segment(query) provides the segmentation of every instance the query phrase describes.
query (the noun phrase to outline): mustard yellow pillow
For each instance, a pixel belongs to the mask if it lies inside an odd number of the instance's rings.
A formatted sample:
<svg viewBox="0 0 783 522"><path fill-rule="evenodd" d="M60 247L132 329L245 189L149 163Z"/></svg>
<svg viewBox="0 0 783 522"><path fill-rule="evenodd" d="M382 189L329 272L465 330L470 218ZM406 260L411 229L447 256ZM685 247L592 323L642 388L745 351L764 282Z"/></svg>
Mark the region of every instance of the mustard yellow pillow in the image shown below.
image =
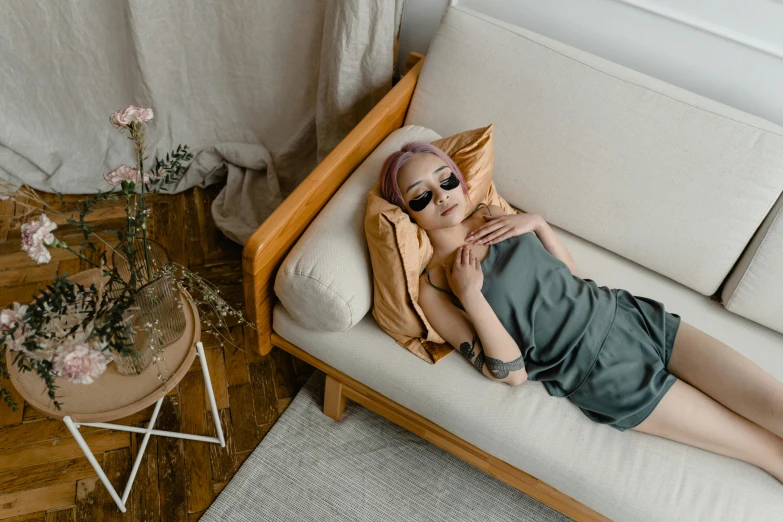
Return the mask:
<svg viewBox="0 0 783 522"><path fill-rule="evenodd" d="M380 186L378 182L369 193L365 219L365 230L372 264L374 287L372 314L379 326L399 344L432 365L455 350L432 329L418 303L419 277L431 259L433 250L425 230L414 224L402 209L381 197ZM501 207L507 214L519 213L497 193L492 177L494 163L493 124L486 127L467 131L431 142L452 158L464 175L473 208L480 202Z"/></svg>

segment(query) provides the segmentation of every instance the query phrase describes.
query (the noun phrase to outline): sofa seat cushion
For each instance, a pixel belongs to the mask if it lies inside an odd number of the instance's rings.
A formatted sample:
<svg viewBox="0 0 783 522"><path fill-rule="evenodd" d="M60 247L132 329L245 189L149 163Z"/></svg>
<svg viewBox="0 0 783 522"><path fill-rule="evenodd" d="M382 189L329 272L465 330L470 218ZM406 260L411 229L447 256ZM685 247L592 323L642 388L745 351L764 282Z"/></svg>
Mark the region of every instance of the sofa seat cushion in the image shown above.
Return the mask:
<svg viewBox="0 0 783 522"><path fill-rule="evenodd" d="M456 352L433 365L428 364L401 347L379 328L369 313L355 327L343 332L314 332L299 325L280 302L274 308L273 327L276 332L310 354L494 456L534 476L615 521L726 520L779 521L783 508L783 487L774 477L753 465L670 440L630 430L623 432L592 422L569 400L550 397L540 382L529 381L516 388L488 380ZM553 226L555 232L572 254L583 277L591 278L600 284L660 300L668 310L680 314L683 320L722 340L783 382L783 335L726 310L721 304L665 277Z"/></svg>

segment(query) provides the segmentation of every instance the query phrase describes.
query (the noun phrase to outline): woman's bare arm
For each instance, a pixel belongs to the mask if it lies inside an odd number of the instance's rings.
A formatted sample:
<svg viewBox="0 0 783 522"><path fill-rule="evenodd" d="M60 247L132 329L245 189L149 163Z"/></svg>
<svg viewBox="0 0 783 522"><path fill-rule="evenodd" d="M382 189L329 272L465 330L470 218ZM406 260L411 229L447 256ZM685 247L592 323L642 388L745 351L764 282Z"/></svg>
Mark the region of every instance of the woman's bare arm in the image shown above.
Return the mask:
<svg viewBox="0 0 783 522"><path fill-rule="evenodd" d="M453 347L488 378L512 385L520 385L528 379L520 349L499 320L482 294L470 298L468 302L463 301L464 311L455 306L446 294L432 287L426 280L426 276L422 276L420 280L419 303L430 325Z"/></svg>

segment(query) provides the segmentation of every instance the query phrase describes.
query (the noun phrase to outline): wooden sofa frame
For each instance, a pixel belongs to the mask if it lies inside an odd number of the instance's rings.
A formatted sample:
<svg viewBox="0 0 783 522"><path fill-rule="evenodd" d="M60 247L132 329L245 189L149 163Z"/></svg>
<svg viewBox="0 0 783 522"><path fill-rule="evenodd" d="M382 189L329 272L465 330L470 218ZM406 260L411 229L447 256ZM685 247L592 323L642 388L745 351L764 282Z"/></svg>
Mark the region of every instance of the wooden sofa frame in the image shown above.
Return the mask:
<svg viewBox="0 0 783 522"><path fill-rule="evenodd" d="M245 298L248 315L258 326L257 351L265 357L275 345L326 373L323 413L338 421L349 399L373 411L508 484L529 496L578 521L605 521L609 519L534 477L463 440L423 417L386 397L318 359L283 338L272 330L272 311L277 300L273 288L276 272L290 250L306 229L342 184L377 146L393 131L402 126L424 61L424 55L411 52L407 59L405 75L341 142L255 231L243 249L243 274Z"/></svg>

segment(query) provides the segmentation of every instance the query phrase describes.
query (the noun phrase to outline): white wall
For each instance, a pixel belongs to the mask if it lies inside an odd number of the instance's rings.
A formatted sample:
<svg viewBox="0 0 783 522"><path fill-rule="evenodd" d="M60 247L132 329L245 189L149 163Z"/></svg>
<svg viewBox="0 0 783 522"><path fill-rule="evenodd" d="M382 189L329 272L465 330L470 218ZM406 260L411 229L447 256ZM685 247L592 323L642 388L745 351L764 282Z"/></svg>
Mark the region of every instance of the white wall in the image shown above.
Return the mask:
<svg viewBox="0 0 783 522"><path fill-rule="evenodd" d="M459 4L560 41L670 83L783 125L783 0L459 0ZM435 29L449 4L449 0L406 0L400 37L399 60L403 65L409 51L426 52Z"/></svg>

